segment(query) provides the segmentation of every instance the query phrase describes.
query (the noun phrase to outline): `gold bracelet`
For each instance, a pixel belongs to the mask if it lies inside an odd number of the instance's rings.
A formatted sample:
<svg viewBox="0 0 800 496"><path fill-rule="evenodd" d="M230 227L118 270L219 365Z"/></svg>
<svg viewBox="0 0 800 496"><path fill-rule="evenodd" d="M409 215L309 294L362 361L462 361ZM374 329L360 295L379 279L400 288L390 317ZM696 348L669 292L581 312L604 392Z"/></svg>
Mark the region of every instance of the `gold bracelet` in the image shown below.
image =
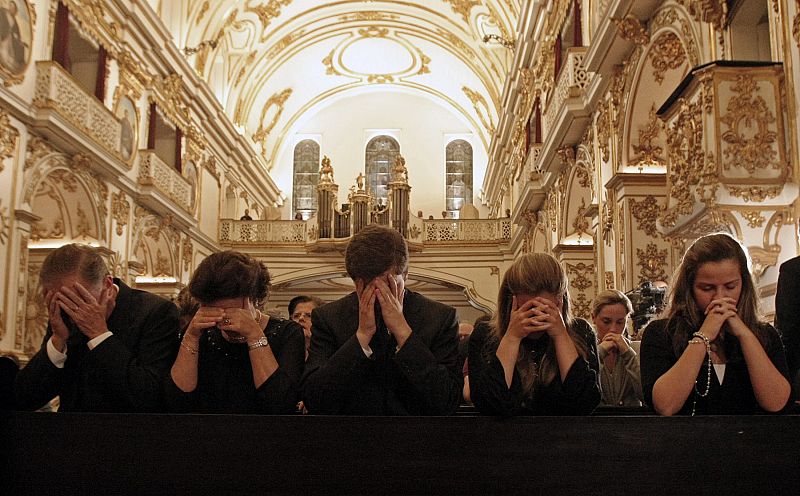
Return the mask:
<svg viewBox="0 0 800 496"><path fill-rule="evenodd" d="M190 347L185 341L181 340L181 346L187 350L187 351L193 355L197 355L199 353L199 349Z"/></svg>

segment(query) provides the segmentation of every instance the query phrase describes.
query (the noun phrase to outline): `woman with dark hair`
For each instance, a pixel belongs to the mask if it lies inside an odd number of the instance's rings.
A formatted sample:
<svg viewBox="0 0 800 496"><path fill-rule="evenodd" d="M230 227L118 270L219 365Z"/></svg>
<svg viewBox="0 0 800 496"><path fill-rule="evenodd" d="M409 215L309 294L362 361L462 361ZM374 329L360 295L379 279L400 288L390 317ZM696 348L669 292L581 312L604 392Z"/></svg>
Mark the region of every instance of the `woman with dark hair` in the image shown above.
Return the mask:
<svg viewBox="0 0 800 496"><path fill-rule="evenodd" d="M469 345L469 377L472 401L481 413L496 415L586 415L591 413L600 401L596 339L592 328L584 319L571 318L567 276L557 260L548 254L535 253L522 256L506 272L500 288L496 315L492 321L478 325L471 335Z"/></svg>
<svg viewBox="0 0 800 496"><path fill-rule="evenodd" d="M298 385L304 363L304 345L302 328L294 322L262 314L259 309L267 298L269 277L266 266L248 256L233 250L210 255L197 268L188 287L189 295L183 294L177 299L183 317L192 319L182 331L181 346L166 386L167 403L171 410L180 412L288 414L293 412L298 399Z"/></svg>
<svg viewBox="0 0 800 496"><path fill-rule="evenodd" d="M665 319L651 322L645 329L641 346L641 373L645 400L660 414L748 414L780 411L787 405L790 393L785 353L777 330L760 318L756 291L749 269L749 259L741 245L728 234L712 234L700 238L687 250L674 278L671 296Z"/></svg>

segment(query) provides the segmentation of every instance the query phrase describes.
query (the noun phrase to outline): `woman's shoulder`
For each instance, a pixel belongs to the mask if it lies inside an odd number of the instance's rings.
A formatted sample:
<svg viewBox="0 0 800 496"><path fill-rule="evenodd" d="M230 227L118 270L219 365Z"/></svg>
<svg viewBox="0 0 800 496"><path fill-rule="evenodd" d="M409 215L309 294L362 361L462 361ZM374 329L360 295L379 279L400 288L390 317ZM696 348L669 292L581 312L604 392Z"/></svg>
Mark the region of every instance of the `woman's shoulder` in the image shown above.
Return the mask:
<svg viewBox="0 0 800 496"><path fill-rule="evenodd" d="M288 334L294 332L298 332L302 334L303 330L299 324L291 320L280 317L270 315L265 330L265 334Z"/></svg>
<svg viewBox="0 0 800 496"><path fill-rule="evenodd" d="M596 336L594 329L591 325L586 319L582 318L574 318L572 322L572 330L575 332L585 340L589 342L595 342Z"/></svg>

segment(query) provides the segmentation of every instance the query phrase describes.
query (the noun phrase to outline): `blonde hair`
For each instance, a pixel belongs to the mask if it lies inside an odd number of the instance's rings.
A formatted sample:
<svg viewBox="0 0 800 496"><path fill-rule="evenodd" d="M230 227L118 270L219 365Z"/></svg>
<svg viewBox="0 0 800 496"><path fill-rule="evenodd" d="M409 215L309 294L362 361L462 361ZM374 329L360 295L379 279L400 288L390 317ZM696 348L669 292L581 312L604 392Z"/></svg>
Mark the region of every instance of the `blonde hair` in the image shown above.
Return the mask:
<svg viewBox="0 0 800 496"><path fill-rule="evenodd" d="M596 318L605 306L614 305L618 304L624 306L628 315L633 314L633 308L630 299L623 293L617 290L612 289L603 291L597 294L593 302L591 314L592 318Z"/></svg>
<svg viewBox="0 0 800 496"><path fill-rule="evenodd" d="M585 359L589 355L583 340L573 330L573 320L570 310L569 294L568 287L569 283L565 272L557 260L550 255L542 253L530 253L522 256L515 261L505 273L498 295L497 311L490 324L492 331L492 339L488 340L493 354L495 346L506 332L510 321L514 296L519 294L534 295L549 293L554 295L562 301L561 314L567 329L574 342L579 354ZM559 374L554 345L551 340L538 367L529 353L520 353L516 366L519 373L524 391L531 396L538 385L547 385Z"/></svg>

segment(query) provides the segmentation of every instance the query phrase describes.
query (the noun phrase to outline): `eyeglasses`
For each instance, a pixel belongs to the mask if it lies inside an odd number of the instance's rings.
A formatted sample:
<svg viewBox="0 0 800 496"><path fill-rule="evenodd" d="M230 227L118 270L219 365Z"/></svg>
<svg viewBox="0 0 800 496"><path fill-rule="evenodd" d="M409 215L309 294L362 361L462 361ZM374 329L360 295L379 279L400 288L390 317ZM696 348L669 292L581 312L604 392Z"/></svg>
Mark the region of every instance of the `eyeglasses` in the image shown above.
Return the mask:
<svg viewBox="0 0 800 496"><path fill-rule="evenodd" d="M291 318L294 320L298 320L302 317L305 317L306 319L310 319L312 314L310 313L312 312L299 312L292 314Z"/></svg>

